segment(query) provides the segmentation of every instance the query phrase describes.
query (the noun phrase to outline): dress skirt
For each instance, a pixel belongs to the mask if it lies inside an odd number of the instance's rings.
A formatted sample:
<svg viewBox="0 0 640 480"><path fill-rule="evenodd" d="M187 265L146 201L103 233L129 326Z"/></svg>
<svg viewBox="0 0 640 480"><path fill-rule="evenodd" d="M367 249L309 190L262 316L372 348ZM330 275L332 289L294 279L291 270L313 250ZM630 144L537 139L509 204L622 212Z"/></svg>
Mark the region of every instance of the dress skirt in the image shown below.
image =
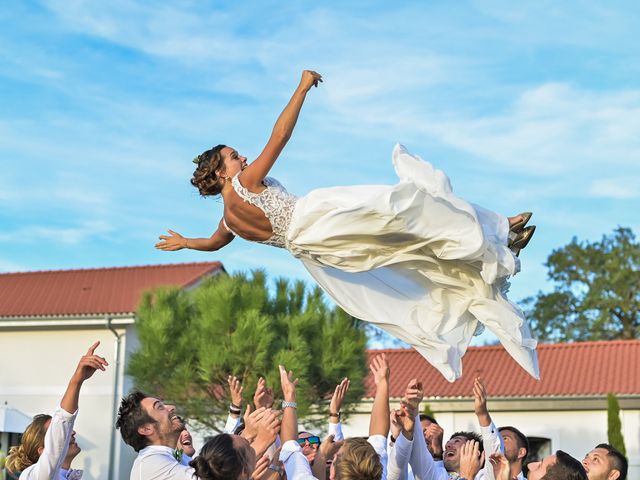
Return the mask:
<svg viewBox="0 0 640 480"><path fill-rule="evenodd" d="M519 261L507 247L509 227L505 217L468 202L454 195L447 175L397 144L393 152L393 164L400 181L394 185L371 185L317 189L297 201L287 233L287 249L303 262L310 274L332 299L350 315L376 325L397 338L411 345L451 382L463 375L461 359L480 324L490 329L514 359L535 378L539 377L536 346L522 311L507 299L508 279L519 270Z"/></svg>

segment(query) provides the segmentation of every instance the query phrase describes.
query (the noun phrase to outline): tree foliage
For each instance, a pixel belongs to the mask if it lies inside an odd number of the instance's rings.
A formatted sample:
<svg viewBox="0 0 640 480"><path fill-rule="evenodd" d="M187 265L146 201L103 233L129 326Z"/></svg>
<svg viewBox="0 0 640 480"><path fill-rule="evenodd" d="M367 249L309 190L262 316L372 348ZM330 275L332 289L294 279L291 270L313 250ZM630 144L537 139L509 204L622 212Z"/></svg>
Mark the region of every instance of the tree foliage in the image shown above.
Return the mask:
<svg viewBox="0 0 640 480"><path fill-rule="evenodd" d="M640 330L640 245L630 229L619 227L612 234L592 243L574 238L569 244L553 251L547 260L548 276L556 285L551 293L540 292L524 301L533 329L541 341L571 341L629 339L639 338Z"/></svg>
<svg viewBox="0 0 640 480"><path fill-rule="evenodd" d="M276 395L280 394L278 365L282 364L293 371L300 381L297 399L300 417L314 411L328 409L327 395L331 393L342 378L347 376L353 381L343 407L348 410L349 404L362 396L364 389L366 336L360 323L339 309L328 307L319 288L308 290L302 281L291 283L284 279L278 279L271 294L264 272L257 270L250 277L244 274L222 275L207 279L195 289L164 288L145 294L138 310L136 324L140 347L132 354L127 373L132 376L138 388L176 404L182 415L214 430L220 430L227 416L229 403L226 376L235 374L244 384L243 405L251 401L258 378L263 376ZM312 417L307 423L314 423Z"/></svg>
<svg viewBox="0 0 640 480"><path fill-rule="evenodd" d="M607 418L608 416L608 427L607 431L608 439L608 443L626 456L626 448L624 443L624 439L622 431L622 426L620 418L620 406L617 397L610 392L607 397L608 403Z"/></svg>

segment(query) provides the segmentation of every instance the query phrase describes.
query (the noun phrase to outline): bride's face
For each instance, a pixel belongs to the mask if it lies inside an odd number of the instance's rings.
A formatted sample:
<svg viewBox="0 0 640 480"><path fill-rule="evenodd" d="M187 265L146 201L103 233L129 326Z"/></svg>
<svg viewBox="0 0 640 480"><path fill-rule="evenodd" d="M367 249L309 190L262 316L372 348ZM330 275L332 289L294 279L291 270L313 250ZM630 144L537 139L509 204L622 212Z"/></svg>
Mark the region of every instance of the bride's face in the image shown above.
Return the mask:
<svg viewBox="0 0 640 480"><path fill-rule="evenodd" d="M225 167L224 175L229 177L233 177L247 166L247 158L238 154L236 150L230 147L224 147L221 151Z"/></svg>

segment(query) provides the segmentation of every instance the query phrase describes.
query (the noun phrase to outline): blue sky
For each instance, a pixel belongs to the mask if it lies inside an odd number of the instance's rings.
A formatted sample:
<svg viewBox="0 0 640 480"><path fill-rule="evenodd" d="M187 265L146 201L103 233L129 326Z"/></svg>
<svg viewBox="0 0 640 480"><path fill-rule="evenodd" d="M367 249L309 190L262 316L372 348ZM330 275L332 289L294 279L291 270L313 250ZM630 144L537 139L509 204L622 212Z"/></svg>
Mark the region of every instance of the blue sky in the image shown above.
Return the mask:
<svg viewBox="0 0 640 480"><path fill-rule="evenodd" d="M216 2L194 1L160 2L62 0L7 2L0 13L0 272L219 260L231 271L265 267L270 274L308 279L302 267L285 252L238 239L220 253L154 251L157 236L170 227L188 236L207 236L214 230L223 210L219 201L200 199L189 183L195 155L218 143L230 144L252 159L260 152L278 115L306 67L323 73L326 83L309 95L294 136L271 173L297 195L324 186L395 182L389 154L397 141L447 172L458 195L504 214L533 210L537 237L522 255L523 270L512 282L512 298L518 300L548 287L543 263L552 249L566 244L573 236L594 241L621 224L640 233L640 34L640 5L636 2L594 2L566 1L295 2L291 1Z"/></svg>

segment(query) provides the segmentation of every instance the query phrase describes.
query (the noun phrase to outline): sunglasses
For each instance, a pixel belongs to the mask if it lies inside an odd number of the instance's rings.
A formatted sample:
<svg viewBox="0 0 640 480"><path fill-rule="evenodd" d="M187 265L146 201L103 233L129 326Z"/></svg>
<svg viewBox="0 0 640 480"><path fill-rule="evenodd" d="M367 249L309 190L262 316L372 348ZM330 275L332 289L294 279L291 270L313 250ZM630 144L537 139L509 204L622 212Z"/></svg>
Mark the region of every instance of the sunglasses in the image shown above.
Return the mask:
<svg viewBox="0 0 640 480"><path fill-rule="evenodd" d="M321 443L319 437L317 436L309 436L311 437L297 439L298 444L302 446L303 445L307 442L311 445L316 445Z"/></svg>

